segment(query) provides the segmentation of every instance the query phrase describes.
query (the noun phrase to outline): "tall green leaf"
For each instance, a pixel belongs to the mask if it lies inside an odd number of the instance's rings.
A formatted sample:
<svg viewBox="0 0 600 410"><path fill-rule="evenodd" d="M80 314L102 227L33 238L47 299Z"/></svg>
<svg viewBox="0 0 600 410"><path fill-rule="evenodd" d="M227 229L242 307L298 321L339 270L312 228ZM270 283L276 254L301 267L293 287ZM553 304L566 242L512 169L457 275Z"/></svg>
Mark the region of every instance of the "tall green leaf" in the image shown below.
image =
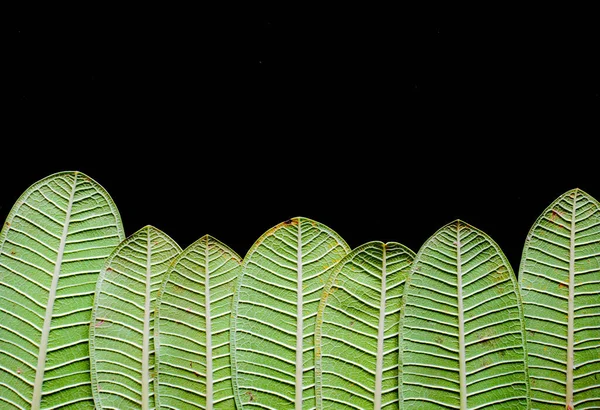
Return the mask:
<svg viewBox="0 0 600 410"><path fill-rule="evenodd" d="M186 408L219 409L235 409L231 376L230 349L230 330L233 295L241 267L242 260L231 248L209 235L205 235L186 248L173 263L163 282L157 305L156 344L158 376L156 380L157 408L182 409Z"/></svg>
<svg viewBox="0 0 600 410"><path fill-rule="evenodd" d="M400 408L405 409L525 409L530 407L522 306L514 272L499 246L483 232L459 219L443 227L425 242L417 254L405 285L401 318L400 341Z"/></svg>
<svg viewBox="0 0 600 410"><path fill-rule="evenodd" d="M75 171L55 173L31 185L18 199L8 215L0 235L0 394L1 408L31 409L48 408L93 408L89 369L88 334L96 280L106 258L125 236L119 213L109 194L95 181L83 173Z"/></svg>
<svg viewBox="0 0 600 410"><path fill-rule="evenodd" d="M163 232L149 225L142 228L121 242L108 258L98 278L92 314L92 319L89 329L92 389L95 404L97 408L133 409L137 408L145 410L154 407L154 379L156 375L154 352L154 312L157 294L164 276L170 264L181 251L179 245Z"/></svg>
<svg viewBox="0 0 600 410"><path fill-rule="evenodd" d="M325 225L306 218L294 218L275 226L263 234L254 244L244 258L242 270L234 298L231 344L234 393L238 408L260 407L280 410L289 408L310 409L315 407L314 340L315 319L323 288L331 268L343 258L350 250L345 241L336 233Z"/></svg>
<svg viewBox="0 0 600 410"><path fill-rule="evenodd" d="M560 196L543 211L531 228L524 245L519 274L519 281L523 299L533 406L542 409L600 409L600 203L582 190L573 189Z"/></svg>
<svg viewBox="0 0 600 410"><path fill-rule="evenodd" d="M325 286L317 313L315 334L316 382L317 408L362 409L398 409L398 353L400 310L404 283L415 255L413 251L398 243L369 242L351 251L334 269Z"/></svg>

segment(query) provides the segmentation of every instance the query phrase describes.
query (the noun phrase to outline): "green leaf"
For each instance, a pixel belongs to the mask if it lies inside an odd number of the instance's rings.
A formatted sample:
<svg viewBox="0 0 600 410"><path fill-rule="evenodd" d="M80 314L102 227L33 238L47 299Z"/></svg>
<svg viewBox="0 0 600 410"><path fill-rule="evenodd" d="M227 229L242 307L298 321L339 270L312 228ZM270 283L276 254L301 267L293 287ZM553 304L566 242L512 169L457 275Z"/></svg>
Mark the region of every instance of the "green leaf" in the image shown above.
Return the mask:
<svg viewBox="0 0 600 410"><path fill-rule="evenodd" d="M413 251L398 243L369 242L351 251L334 269L325 286L317 313L315 334L316 380L317 408L362 409L398 409L398 353L400 310L404 283L415 255Z"/></svg>
<svg viewBox="0 0 600 410"><path fill-rule="evenodd" d="M157 303L156 344L158 376L156 380L157 408L182 409L192 407L206 409L235 409L231 376L230 349L230 330L233 295L241 267L242 260L232 249L209 235L205 235L189 246L176 258L164 279Z"/></svg>
<svg viewBox="0 0 600 410"><path fill-rule="evenodd" d="M0 393L1 408L33 409L46 408L93 408L89 369L88 334L96 280L106 258L125 237L119 212L109 195L99 184L83 173L75 171L53 174L31 185L18 199L8 215L0 235Z"/></svg>
<svg viewBox="0 0 600 410"><path fill-rule="evenodd" d="M560 196L543 211L533 225L526 239L519 272L519 282L523 299L533 406L537 408L550 409L596 409L600 407L600 284L600 203L581 189L573 189Z"/></svg>
<svg viewBox="0 0 600 410"><path fill-rule="evenodd" d="M96 409L106 408L127 409L136 408L145 409L154 408L154 379L156 375L154 352L154 312L157 295L165 273L173 260L181 251L179 245L163 232L152 226L145 226L121 242L108 258L98 278L89 332L90 347L92 388Z"/></svg>
<svg viewBox="0 0 600 410"><path fill-rule="evenodd" d="M417 254L405 285L401 318L400 341L400 408L405 409L523 409L530 408L522 306L514 272L499 246L486 234L459 219L440 229L425 242Z"/></svg>
<svg viewBox="0 0 600 410"><path fill-rule="evenodd" d="M339 235L323 224L306 218L294 218L275 226L263 234L250 249L244 259L242 271L234 298L232 330L232 362L234 393L238 408L260 407L280 410L290 408L315 408L314 339L315 319L323 288L331 268L349 252L349 247Z"/></svg>

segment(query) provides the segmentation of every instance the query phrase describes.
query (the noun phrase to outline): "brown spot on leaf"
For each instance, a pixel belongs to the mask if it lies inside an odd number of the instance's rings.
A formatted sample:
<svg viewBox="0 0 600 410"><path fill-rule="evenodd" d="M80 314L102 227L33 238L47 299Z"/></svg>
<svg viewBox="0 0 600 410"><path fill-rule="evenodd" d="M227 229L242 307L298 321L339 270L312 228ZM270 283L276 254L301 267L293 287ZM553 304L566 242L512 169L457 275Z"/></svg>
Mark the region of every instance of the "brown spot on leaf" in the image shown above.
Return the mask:
<svg viewBox="0 0 600 410"><path fill-rule="evenodd" d="M497 269L491 274L493 282L497 283L502 281L506 278L505 273L502 269Z"/></svg>
<svg viewBox="0 0 600 410"><path fill-rule="evenodd" d="M249 402L251 402L255 400L255 398L251 391L246 391L245 393L248 397L249 398Z"/></svg>

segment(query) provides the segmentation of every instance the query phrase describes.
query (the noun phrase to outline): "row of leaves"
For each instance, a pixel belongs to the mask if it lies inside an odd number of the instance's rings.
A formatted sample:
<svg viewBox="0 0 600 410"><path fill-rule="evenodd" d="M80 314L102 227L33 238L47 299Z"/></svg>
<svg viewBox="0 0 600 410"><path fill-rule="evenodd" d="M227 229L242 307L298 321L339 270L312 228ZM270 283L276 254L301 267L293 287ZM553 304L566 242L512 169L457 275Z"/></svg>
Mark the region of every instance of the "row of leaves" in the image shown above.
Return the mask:
<svg viewBox="0 0 600 410"><path fill-rule="evenodd" d="M543 211L527 235L517 277L498 245L487 234L458 219L435 231L416 253L399 243L373 241L351 249L335 231L317 221L298 217L278 224L262 234L243 258L221 241L206 234L184 249L163 232L149 225L126 238L118 210L109 195L97 182L81 172L59 172L31 185L14 205L0 234L0 399L3 408L228 409L242 408L441 409L591 409L600 407L600 299L600 203L578 188L561 195Z"/></svg>

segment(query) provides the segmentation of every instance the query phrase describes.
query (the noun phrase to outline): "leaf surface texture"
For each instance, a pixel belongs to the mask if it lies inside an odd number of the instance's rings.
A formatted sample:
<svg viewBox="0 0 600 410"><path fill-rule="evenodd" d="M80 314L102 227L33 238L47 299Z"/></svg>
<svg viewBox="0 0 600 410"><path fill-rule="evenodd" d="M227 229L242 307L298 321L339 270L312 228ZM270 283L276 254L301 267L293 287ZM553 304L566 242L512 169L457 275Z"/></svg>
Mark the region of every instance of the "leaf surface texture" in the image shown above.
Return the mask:
<svg viewBox="0 0 600 410"><path fill-rule="evenodd" d="M16 202L10 212L0 235L0 400L2 409L77 408L94 408L90 381L89 342L89 326L96 281L106 258L125 237L119 213L109 194L95 181L83 173L75 171L52 174L29 187Z"/></svg>
<svg viewBox="0 0 600 410"><path fill-rule="evenodd" d="M98 279L89 333L90 345L92 388L97 409L107 408L122 409L145 409L154 408L154 380L156 376L154 340L154 313L157 295L164 276L171 262L181 251L179 245L165 233L149 225L142 228L124 240L108 258Z"/></svg>
<svg viewBox="0 0 600 410"><path fill-rule="evenodd" d="M230 331L233 296L238 277L241 271L241 259L229 246L206 234L186 248L176 259L166 275L159 298L156 330L158 375L157 384L158 407L168 409L198 408L205 409L235 409L231 376L230 347Z"/></svg>
<svg viewBox="0 0 600 410"><path fill-rule="evenodd" d="M334 269L324 289L316 320L316 379L317 409L398 409L398 364L399 322L404 283L415 255L413 251L398 243L369 242L351 251Z"/></svg>
<svg viewBox="0 0 600 410"><path fill-rule="evenodd" d="M568 405L575 409L596 409L600 407L600 313L600 203L581 189L573 189L560 196L543 211L532 227L527 237L520 265L519 278L524 306L533 407L541 409L565 409Z"/></svg>
<svg viewBox="0 0 600 410"><path fill-rule="evenodd" d="M523 313L515 275L499 246L485 233L462 221L456 220L437 231L419 250L405 285L400 334L400 409L515 409L527 409L529 405L529 389L525 359Z"/></svg>
<svg viewBox="0 0 600 410"><path fill-rule="evenodd" d="M263 234L255 243L244 258L242 271L234 298L232 344L233 375L234 391L238 408L309 409L315 408L314 336L316 314L324 286L330 270L349 252L349 247L337 233L319 222L306 218L293 218L275 226Z"/></svg>

